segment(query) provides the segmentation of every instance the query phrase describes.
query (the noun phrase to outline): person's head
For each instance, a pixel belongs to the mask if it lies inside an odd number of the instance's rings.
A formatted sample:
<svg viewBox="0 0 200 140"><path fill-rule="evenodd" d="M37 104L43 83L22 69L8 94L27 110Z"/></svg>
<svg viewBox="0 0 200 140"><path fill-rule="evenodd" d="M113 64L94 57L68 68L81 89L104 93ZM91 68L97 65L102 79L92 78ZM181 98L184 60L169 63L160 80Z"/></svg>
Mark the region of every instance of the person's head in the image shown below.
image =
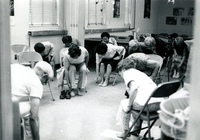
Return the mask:
<svg viewBox="0 0 200 140"><path fill-rule="evenodd" d="M72 44L69 48L68 53L70 56L70 57L75 59L79 57L81 54L81 50L78 45L72 43Z"/></svg>
<svg viewBox="0 0 200 140"><path fill-rule="evenodd" d="M69 35L65 35L64 37L63 35L62 41L64 45L65 43L65 47L66 46L71 43L72 43L72 37Z"/></svg>
<svg viewBox="0 0 200 140"><path fill-rule="evenodd" d="M156 42L154 38L152 37L146 37L144 41L146 47L150 49L154 52L156 51Z"/></svg>
<svg viewBox="0 0 200 140"><path fill-rule="evenodd" d="M108 32L104 32L101 34L101 38L102 42L107 44L109 42L110 34Z"/></svg>
<svg viewBox="0 0 200 140"><path fill-rule="evenodd" d="M105 55L108 49L107 45L105 43L101 43L97 45L96 48L96 53L100 55Z"/></svg>
<svg viewBox="0 0 200 140"><path fill-rule="evenodd" d="M146 46L155 47L156 43L155 39L152 37L146 37L144 41L144 42Z"/></svg>
<svg viewBox="0 0 200 140"><path fill-rule="evenodd" d="M178 38L178 34L176 33L172 33L170 36L170 37L173 41L177 36Z"/></svg>
<svg viewBox="0 0 200 140"><path fill-rule="evenodd" d="M127 70L132 68L136 68L137 61L134 59L130 57L128 57L124 59L119 62L116 69L119 74L123 77L122 71L123 72Z"/></svg>
<svg viewBox="0 0 200 140"><path fill-rule="evenodd" d="M138 41L133 39L134 40L129 41L129 52L127 53L131 54L137 52L137 51L139 47Z"/></svg>
<svg viewBox="0 0 200 140"><path fill-rule="evenodd" d="M46 84L47 83L49 79L53 78L54 75L53 70L50 64L44 61L39 61L39 63L38 61L34 67L34 70L37 76L39 77L42 84Z"/></svg>
<svg viewBox="0 0 200 140"><path fill-rule="evenodd" d="M175 45L178 46L182 46L184 42L184 39L181 37L176 37L174 41Z"/></svg>
<svg viewBox="0 0 200 140"><path fill-rule="evenodd" d="M34 50L42 55L45 49L45 46L41 43L36 43L34 47Z"/></svg>

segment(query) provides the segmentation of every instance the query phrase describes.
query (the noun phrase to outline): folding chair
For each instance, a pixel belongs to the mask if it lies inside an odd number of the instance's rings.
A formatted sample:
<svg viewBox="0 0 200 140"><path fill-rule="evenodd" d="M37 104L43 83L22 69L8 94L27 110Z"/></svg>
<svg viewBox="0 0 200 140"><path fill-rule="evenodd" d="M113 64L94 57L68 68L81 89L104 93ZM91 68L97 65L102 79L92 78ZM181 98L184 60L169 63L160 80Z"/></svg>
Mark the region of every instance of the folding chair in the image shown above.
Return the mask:
<svg viewBox="0 0 200 140"><path fill-rule="evenodd" d="M113 85L114 86L118 76L119 76L119 75L117 71L114 71L110 74L113 75L115 76L113 77L111 76L109 77L114 79L112 86ZM126 50L125 47L122 55L122 61L124 59L126 52Z"/></svg>
<svg viewBox="0 0 200 140"><path fill-rule="evenodd" d="M154 54L150 54L148 55L150 60L154 60L158 62L159 62L159 69L157 73L157 75L155 81L157 83L161 83L162 82L161 79L160 73L163 63L163 58L161 56Z"/></svg>
<svg viewBox="0 0 200 140"><path fill-rule="evenodd" d="M152 127L155 123L159 117L159 113L157 112L149 112L148 104L150 100L152 97L157 98L163 98L168 97L174 93L179 89L181 82L177 80L178 81L165 82L158 85L156 89L152 92L150 96L143 107L142 110L138 111L139 110L131 110L131 112L134 116L138 116L137 117L132 124L128 131L123 139L124 140L125 140L128 135L133 134L138 131L148 128L143 137L147 137L146 136L148 132L148 140L151 140L151 131L150 131ZM148 126L140 129L140 130L131 131L133 127L139 119L146 121L147 121ZM145 113L144 110L146 107L147 111ZM151 123L150 125L150 121L154 121Z"/></svg>
<svg viewBox="0 0 200 140"><path fill-rule="evenodd" d="M28 50L29 49L27 45L19 44L15 44L11 46L11 51L14 56L14 60L17 60L18 62L19 55L20 53Z"/></svg>
<svg viewBox="0 0 200 140"><path fill-rule="evenodd" d="M43 60L40 54L34 51L28 51L26 52L21 52L19 56L19 64L25 65L26 66L30 66L32 69L38 61L43 61ZM50 85L50 80L48 80L47 85L48 83L49 91L51 94L52 100L55 101L55 99L54 99Z"/></svg>

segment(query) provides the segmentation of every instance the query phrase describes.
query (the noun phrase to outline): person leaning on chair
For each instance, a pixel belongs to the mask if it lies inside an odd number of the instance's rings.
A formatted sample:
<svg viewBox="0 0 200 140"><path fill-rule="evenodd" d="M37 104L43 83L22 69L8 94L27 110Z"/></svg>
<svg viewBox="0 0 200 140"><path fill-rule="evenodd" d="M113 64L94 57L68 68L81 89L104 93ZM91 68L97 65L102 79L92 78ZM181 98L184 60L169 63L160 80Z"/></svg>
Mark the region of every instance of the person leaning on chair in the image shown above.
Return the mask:
<svg viewBox="0 0 200 140"><path fill-rule="evenodd" d="M150 60L148 56L149 55L147 55L141 51L139 50L141 49L140 46L136 40L131 40L129 43L129 49L130 47L129 54L128 58L134 59L136 62L136 69L141 71L145 73L153 80L155 79L158 72L160 66L159 62L158 62L154 60Z"/></svg>
<svg viewBox="0 0 200 140"><path fill-rule="evenodd" d="M25 134L32 134L25 137L33 138L33 140L38 140L40 139L39 130L39 114L38 116L39 111L40 101L42 97L43 92L43 88L42 84L46 84L49 79L49 78L53 78L53 72L52 67L48 63L43 61L39 61L39 63L38 61L33 69L29 68L31 67L26 67L22 65L18 64L11 64L11 82L12 90L11 88L12 96L13 98L17 98L19 100L20 114L21 117L25 116L30 114L30 125L29 125L24 128L29 128L29 130L24 129L27 131L32 131Z"/></svg>
<svg viewBox="0 0 200 140"><path fill-rule="evenodd" d="M53 61L54 57L54 45L48 41L44 42L40 42L35 44L34 49L34 50L40 54L42 56L43 60L49 63Z"/></svg>
<svg viewBox="0 0 200 140"><path fill-rule="evenodd" d="M135 70L136 64L136 60L130 58L126 58L119 62L119 63L117 67L117 70L120 76L124 79L125 83L126 89L129 95L129 99L123 99L120 104L117 115L117 121L123 125L123 132L121 133L117 133L117 137L122 138L124 138L125 135L129 129L129 125L130 117L131 113L130 112L131 109L138 110L142 109L143 105L144 105L154 89L157 87L155 83L144 73L136 69ZM152 111L157 111L159 108L160 101L164 100L160 98L157 99L153 98L150 101L149 110ZM134 130L142 129L141 128L142 120L138 120L134 128ZM139 132L134 134L134 135L138 136L140 132L140 130ZM138 116L133 116L134 119Z"/></svg>
<svg viewBox="0 0 200 140"><path fill-rule="evenodd" d="M64 53L65 57L64 58L65 78L68 76L70 82L71 88L71 92L70 94L72 97L76 95L83 95L83 92L86 92L87 76L88 71L89 73L88 66L89 58L89 54L87 50L83 47L72 43L72 44ZM80 72L79 73L78 85L76 86L75 78L76 76L76 71Z"/></svg>

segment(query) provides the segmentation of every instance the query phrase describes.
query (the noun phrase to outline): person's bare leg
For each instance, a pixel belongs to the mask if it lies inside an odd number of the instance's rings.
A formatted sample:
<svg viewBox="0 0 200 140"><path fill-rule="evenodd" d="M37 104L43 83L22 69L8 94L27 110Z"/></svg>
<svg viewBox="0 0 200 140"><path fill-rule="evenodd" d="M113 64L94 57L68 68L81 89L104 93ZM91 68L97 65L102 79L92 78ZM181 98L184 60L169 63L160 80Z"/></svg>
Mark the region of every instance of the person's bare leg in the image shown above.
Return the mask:
<svg viewBox="0 0 200 140"><path fill-rule="evenodd" d="M101 63L100 66L100 83L97 85L102 86L104 79L105 70L105 66L104 63Z"/></svg>
<svg viewBox="0 0 200 140"><path fill-rule="evenodd" d="M112 71L112 67L109 63L107 66L106 77L105 75L105 80L102 85L104 87L108 85L109 78Z"/></svg>

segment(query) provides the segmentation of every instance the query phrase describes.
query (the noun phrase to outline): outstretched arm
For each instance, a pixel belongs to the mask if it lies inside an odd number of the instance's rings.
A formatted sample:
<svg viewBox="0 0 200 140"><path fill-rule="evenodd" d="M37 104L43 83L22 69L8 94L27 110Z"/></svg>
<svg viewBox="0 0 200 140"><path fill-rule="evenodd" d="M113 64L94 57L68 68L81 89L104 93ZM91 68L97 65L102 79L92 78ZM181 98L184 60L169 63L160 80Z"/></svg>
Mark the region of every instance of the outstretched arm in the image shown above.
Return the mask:
<svg viewBox="0 0 200 140"><path fill-rule="evenodd" d="M153 69L153 71L150 77L153 81L154 79L157 75L158 71L160 67L160 66L159 62L158 62L154 60L147 60L147 67Z"/></svg>
<svg viewBox="0 0 200 140"><path fill-rule="evenodd" d="M136 81L130 81L127 86L127 89L126 89L129 94L129 100L128 105L124 110L125 112L129 112L131 109L133 103L136 97L137 93L138 89L137 91L138 87L138 85L134 82Z"/></svg>

